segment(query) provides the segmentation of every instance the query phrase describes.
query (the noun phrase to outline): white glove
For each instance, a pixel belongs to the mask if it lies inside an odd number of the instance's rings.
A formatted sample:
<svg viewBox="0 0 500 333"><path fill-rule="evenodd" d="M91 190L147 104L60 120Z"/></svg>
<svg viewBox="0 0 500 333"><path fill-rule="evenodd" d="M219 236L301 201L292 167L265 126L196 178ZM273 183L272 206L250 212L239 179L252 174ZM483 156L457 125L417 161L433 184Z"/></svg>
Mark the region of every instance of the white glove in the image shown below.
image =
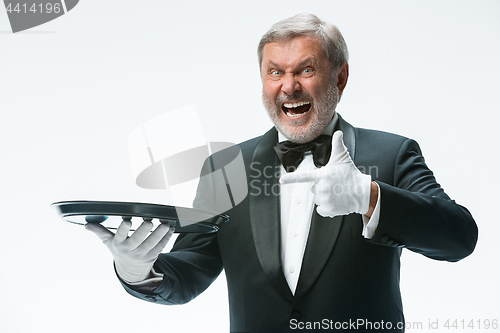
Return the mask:
<svg viewBox="0 0 500 333"><path fill-rule="evenodd" d="M312 182L314 183L311 189L314 195L314 202L317 206L317 213L325 217L331 217L353 213L366 214L369 209L371 185L371 177L360 172L354 164L343 142L343 133L337 130L332 137L332 149L331 156L328 163L323 167L318 169L305 171L298 171L283 175L280 179L280 184Z"/></svg>
<svg viewBox="0 0 500 333"><path fill-rule="evenodd" d="M88 223L85 225L86 229L91 231L99 237L112 253L114 260L117 273L121 279L128 283L140 282L146 279L150 273L154 263L163 249L171 238L174 228L167 224L161 224L150 234L153 227L153 223L149 221L143 222L132 235L127 237L133 222L124 220L117 229L116 234L114 234L99 223Z"/></svg>

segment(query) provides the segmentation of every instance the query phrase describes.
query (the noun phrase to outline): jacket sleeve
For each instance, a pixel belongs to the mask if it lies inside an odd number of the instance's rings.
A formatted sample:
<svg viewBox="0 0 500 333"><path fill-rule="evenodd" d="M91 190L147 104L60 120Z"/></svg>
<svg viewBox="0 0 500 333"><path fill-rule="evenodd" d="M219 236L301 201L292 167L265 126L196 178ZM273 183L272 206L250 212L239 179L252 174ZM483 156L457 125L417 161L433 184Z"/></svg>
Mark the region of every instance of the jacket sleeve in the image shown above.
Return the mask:
<svg viewBox="0 0 500 333"><path fill-rule="evenodd" d="M170 252L160 254L154 265L155 271L163 274L163 279L158 282L159 286L152 285L144 286L131 286L120 280L127 292L134 296L147 301L170 305L187 303L205 290L219 275L223 267L216 233L208 234L196 234L180 234ZM202 174L198 188L193 207L212 211L216 209L214 200L218 197L214 191L213 181L210 171L214 165L207 159Z"/></svg>
<svg viewBox="0 0 500 333"><path fill-rule="evenodd" d="M426 165L418 144L411 139L407 139L402 144L395 160L393 186L379 181L381 200L380 220L372 242L378 244L395 247L405 247L412 251L416 252L437 260L458 261L472 253L477 242L478 230L475 222L468 210L451 200L437 182L432 172Z"/></svg>

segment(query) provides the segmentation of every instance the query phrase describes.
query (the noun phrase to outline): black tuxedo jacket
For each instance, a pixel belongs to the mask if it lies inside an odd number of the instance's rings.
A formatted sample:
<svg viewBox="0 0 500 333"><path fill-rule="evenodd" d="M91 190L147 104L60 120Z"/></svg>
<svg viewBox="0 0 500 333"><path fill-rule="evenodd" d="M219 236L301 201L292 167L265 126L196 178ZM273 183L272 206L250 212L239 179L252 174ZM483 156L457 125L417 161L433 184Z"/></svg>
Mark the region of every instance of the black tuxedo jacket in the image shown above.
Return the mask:
<svg viewBox="0 0 500 333"><path fill-rule="evenodd" d="M339 117L338 129L344 132L344 141L357 167L363 172L370 174L380 187L381 207L379 225L372 240L364 239L362 235L362 217L358 213L326 219L314 212L296 292L293 296L283 275L280 257L279 183L273 171L279 164L273 148L277 140L277 131L273 128L262 136L240 144L247 173L248 197L226 213L232 218L217 234L204 235L186 234L179 236L171 252L159 256L154 268L164 274L164 280L156 290L148 292L123 284L128 292L142 299L165 304L180 304L188 302L206 289L224 268L226 275L229 295L231 332L285 332L307 327L319 330L324 328L364 331L379 331L383 328L390 328L392 332L401 332L404 320L399 284L400 258L402 249L406 248L437 260L457 261L469 255L474 249L477 239L477 227L469 212L448 197L427 167L416 142L403 137L378 131L355 128ZM205 179L199 186L194 206L218 211L217 192L228 191ZM228 162L223 151L212 156L209 166L216 168Z"/></svg>

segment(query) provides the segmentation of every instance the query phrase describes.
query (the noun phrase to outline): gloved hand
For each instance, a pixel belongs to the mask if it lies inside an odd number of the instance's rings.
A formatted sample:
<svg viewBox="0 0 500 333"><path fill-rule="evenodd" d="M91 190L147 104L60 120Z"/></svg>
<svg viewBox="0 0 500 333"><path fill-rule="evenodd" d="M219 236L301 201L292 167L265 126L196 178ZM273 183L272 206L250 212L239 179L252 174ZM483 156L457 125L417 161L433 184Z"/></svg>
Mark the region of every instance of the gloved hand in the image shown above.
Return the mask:
<svg viewBox="0 0 500 333"><path fill-rule="evenodd" d="M116 270L121 279L129 283L139 282L145 280L149 275L156 259L168 242L172 235L174 228L167 224L161 224L150 234L153 227L153 223L149 221L143 222L132 235L127 237L133 222L124 220L117 229L116 234L114 234L99 223L87 223L84 227L97 235L109 249L113 256L115 264Z"/></svg>
<svg viewBox="0 0 500 333"><path fill-rule="evenodd" d="M317 213L325 217L331 217L353 213L366 214L369 209L371 185L371 177L360 172L354 164L343 142L343 133L337 130L332 137L332 150L329 162L325 166L318 169L305 171L298 171L283 175L280 179L281 184L310 182L314 183L311 189L314 195L314 202L317 206Z"/></svg>

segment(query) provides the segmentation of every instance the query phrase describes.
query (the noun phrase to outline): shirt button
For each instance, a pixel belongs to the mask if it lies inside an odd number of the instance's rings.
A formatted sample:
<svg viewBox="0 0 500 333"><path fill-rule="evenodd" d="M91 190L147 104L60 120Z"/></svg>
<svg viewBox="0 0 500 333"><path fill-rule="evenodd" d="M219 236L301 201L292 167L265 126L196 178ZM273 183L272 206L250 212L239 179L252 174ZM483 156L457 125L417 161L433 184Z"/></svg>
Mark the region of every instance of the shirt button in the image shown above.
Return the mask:
<svg viewBox="0 0 500 333"><path fill-rule="evenodd" d="M300 204L302 202L300 198L297 198L296 201L297 204Z"/></svg>
<svg viewBox="0 0 500 333"><path fill-rule="evenodd" d="M298 232L296 231L295 231L292 233L293 237L297 237L298 236Z"/></svg>
<svg viewBox="0 0 500 333"><path fill-rule="evenodd" d="M292 265L289 269L290 273L294 273L295 271L294 267Z"/></svg>

